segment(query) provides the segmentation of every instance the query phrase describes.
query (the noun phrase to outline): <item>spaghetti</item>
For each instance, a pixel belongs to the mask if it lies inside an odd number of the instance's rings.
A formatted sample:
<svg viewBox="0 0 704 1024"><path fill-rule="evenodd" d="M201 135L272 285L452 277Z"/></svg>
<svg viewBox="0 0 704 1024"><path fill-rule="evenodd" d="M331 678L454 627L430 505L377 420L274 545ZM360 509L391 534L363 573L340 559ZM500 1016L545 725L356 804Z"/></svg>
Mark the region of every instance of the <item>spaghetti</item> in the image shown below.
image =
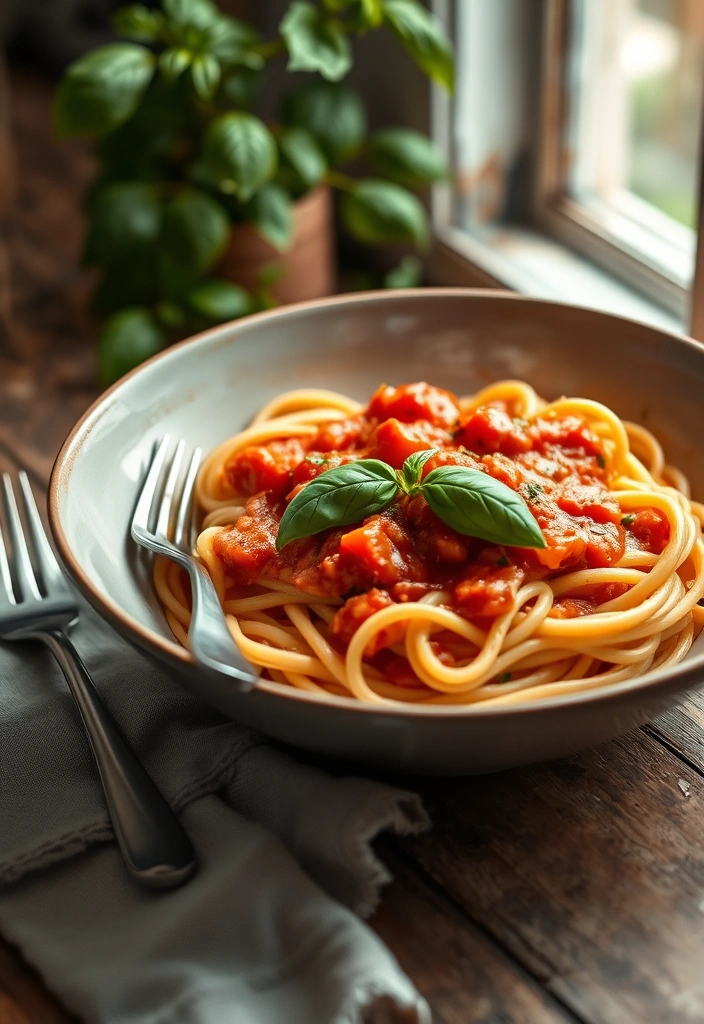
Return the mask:
<svg viewBox="0 0 704 1024"><path fill-rule="evenodd" d="M290 391L263 407L250 426L215 449L203 463L195 493L203 518L196 550L210 572L234 638L243 654L269 678L310 692L351 697L364 701L497 706L606 686L682 660L704 620L704 506L691 500L685 475L666 464L660 444L645 428L622 421L604 405L578 397L546 403L524 382L506 380L463 399L425 384L380 387L366 408L342 395L320 390ZM520 493L540 527L547 546L537 550L488 543L456 532L436 517L421 497L400 496L388 509L353 526L295 540L277 553L274 540L287 502L321 472L370 455L398 469L410 453L435 448L422 473L439 466L462 465L489 474ZM186 647L191 605L187 577L172 561L156 559L154 581L174 635Z"/></svg>

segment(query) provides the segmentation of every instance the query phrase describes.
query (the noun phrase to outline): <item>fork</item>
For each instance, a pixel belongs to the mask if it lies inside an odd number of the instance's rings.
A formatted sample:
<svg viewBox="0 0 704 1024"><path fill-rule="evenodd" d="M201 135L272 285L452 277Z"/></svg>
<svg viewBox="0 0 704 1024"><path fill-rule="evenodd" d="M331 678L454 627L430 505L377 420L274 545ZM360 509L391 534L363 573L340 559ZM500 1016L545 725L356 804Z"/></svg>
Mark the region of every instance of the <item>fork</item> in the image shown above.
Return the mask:
<svg viewBox="0 0 704 1024"><path fill-rule="evenodd" d="M198 663L208 671L231 678L237 692L248 692L259 679L256 668L246 660L237 647L229 631L215 587L206 568L200 560L193 556L193 495L202 455L201 449L196 448L190 460L178 501L174 524L171 530L172 512L176 497L186 445L185 440L180 440L169 465L162 491L160 484L170 445L170 436L166 434L158 445L138 499L131 524L131 535L134 541L155 553L169 557L188 572L192 591L192 611L188 634L190 651Z"/></svg>
<svg viewBox="0 0 704 1024"><path fill-rule="evenodd" d="M6 641L39 640L46 644L59 663L79 710L98 770L115 834L126 865L134 880L151 888L172 888L184 882L194 871L196 862L193 848L175 815L127 743L106 708L68 634L78 618L79 609L45 534L27 475L21 470L19 481L28 533L34 556L33 564L9 473L3 474L5 512L11 549L6 544L0 529L0 639Z"/></svg>

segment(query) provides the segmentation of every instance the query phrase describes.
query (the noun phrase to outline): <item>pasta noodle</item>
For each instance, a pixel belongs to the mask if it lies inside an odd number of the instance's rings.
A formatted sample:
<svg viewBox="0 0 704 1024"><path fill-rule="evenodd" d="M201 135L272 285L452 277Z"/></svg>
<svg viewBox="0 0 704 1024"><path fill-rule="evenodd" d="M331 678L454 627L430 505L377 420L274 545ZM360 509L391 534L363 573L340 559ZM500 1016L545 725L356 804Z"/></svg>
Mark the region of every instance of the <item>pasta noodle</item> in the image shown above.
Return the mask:
<svg viewBox="0 0 704 1024"><path fill-rule="evenodd" d="M204 462L195 488L202 522L195 550L210 572L232 634L242 653L271 679L316 694L344 696L367 702L500 706L607 686L682 660L704 620L704 506L690 499L688 482L680 470L667 465L658 440L641 426L622 421L604 405L578 397L546 403L525 382L504 380L455 401L460 427L432 419L418 421L373 415L382 398L398 416L410 400L403 388L424 388L429 409L440 391L422 384L378 391L368 409L348 397L322 390L293 390L268 403L245 429L216 448ZM458 559L451 544L468 553L458 568L425 555L433 577L424 590L405 581L361 587L358 592L379 601L378 608L366 604L351 630L344 610L349 591L301 584L308 563L320 574L324 551L319 540L295 541L298 562L275 556L270 542L265 570L253 579L242 576L244 526L260 529L251 504L260 476L243 492L237 488L237 474L255 451L257 472L281 472L276 460L294 459L315 467L340 450L352 460L380 443L379 423L419 447L474 460L479 469L496 475L518 473L518 491L538 496L530 506L548 539L544 554L459 537L439 522L419 537L442 557ZM186 647L191 605L186 575L173 563L159 557L154 568L155 586L176 639ZM511 424L486 451L456 439L503 422ZM362 436L349 442L342 435L361 423ZM330 439L343 439L338 449L330 448ZM290 490L296 473L287 469ZM330 565L341 565L334 551Z"/></svg>

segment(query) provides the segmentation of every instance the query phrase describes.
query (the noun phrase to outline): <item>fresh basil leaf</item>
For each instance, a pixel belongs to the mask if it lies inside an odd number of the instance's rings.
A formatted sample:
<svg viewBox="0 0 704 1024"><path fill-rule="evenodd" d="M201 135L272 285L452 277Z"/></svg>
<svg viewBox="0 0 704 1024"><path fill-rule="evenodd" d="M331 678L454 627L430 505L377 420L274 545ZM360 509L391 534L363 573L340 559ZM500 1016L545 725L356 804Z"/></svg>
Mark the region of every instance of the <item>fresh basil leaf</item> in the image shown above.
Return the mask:
<svg viewBox="0 0 704 1024"><path fill-rule="evenodd" d="M294 0L280 24L280 32L286 43L289 55L287 67L288 71L304 71L317 72L329 81L339 81L352 67L352 50L344 28L340 23L326 16L324 12L305 0Z"/></svg>
<svg viewBox="0 0 704 1024"><path fill-rule="evenodd" d="M235 195L240 201L245 202L267 181L275 174L277 163L277 150L275 141L270 131L260 119L248 113L239 112L222 115L211 122L204 139L204 161L219 181L221 190Z"/></svg>
<svg viewBox="0 0 704 1024"><path fill-rule="evenodd" d="M538 525L525 502L516 492L487 474L460 466L445 466L432 470L421 484L421 491L432 511L444 522L458 532L497 544L531 548L544 548L546 543Z"/></svg>
<svg viewBox="0 0 704 1024"><path fill-rule="evenodd" d="M155 309L155 314L159 323L168 330L179 331L184 328L186 320L186 313L182 307L177 303L172 301L165 300L156 304Z"/></svg>
<svg viewBox="0 0 704 1024"><path fill-rule="evenodd" d="M149 310L141 306L123 310L109 318L102 330L99 341L99 374L102 385L107 386L124 375L136 366L162 349L167 341L165 333Z"/></svg>
<svg viewBox="0 0 704 1024"><path fill-rule="evenodd" d="M286 267L282 264L275 261L264 266L259 273L257 279L257 286L260 288L269 288L275 284L285 276L286 272Z"/></svg>
<svg viewBox="0 0 704 1024"><path fill-rule="evenodd" d="M69 65L57 89L54 107L54 121L57 133L63 136L74 135L97 136L106 134L129 119L135 111L153 76L155 60L154 55L145 47L129 43L114 43L93 50Z"/></svg>
<svg viewBox="0 0 704 1024"><path fill-rule="evenodd" d="M417 197L399 186L389 182L373 179L364 179L355 183L351 190L343 195L341 209L341 215L347 229L358 241L374 244L410 242L422 248L427 244L428 230L426 212Z"/></svg>
<svg viewBox="0 0 704 1024"><path fill-rule="evenodd" d="M362 23L369 28L377 28L383 22L383 9L381 0L360 0L360 8Z"/></svg>
<svg viewBox="0 0 704 1024"><path fill-rule="evenodd" d="M312 135L303 128L289 128L283 130L278 137L279 147L283 158L281 162L282 169L291 169L305 190L310 189L322 179L327 169L327 162L321 150Z"/></svg>
<svg viewBox="0 0 704 1024"><path fill-rule="evenodd" d="M239 64L245 61L251 61L254 56L256 66L261 67L265 61L260 57L256 60L257 55L251 53L251 48L256 45L259 40L259 35L250 25L229 16L220 16L213 24L208 27L208 36L207 43L208 51L215 55L224 64Z"/></svg>
<svg viewBox="0 0 704 1024"><path fill-rule="evenodd" d="M351 525L387 507L398 493L398 483L394 470L379 460L369 459L349 463L324 472L305 486L290 502L281 520L276 543L277 550L294 540L310 536L328 528Z"/></svg>
<svg viewBox="0 0 704 1024"><path fill-rule="evenodd" d="M193 311L214 321L220 323L242 317L253 311L253 304L251 296L245 289L231 282L217 279L211 279L194 284L184 295L184 300Z"/></svg>
<svg viewBox="0 0 704 1024"><path fill-rule="evenodd" d="M262 71L242 66L231 70L222 82L221 93L235 106L248 109L253 106L264 84L265 77Z"/></svg>
<svg viewBox="0 0 704 1024"><path fill-rule="evenodd" d="M221 16L218 8L209 0L163 0L162 5L164 11L168 18L177 26L191 26L197 28L206 28L215 22Z"/></svg>
<svg viewBox="0 0 704 1024"><path fill-rule="evenodd" d="M414 0L381 0L384 14L398 39L418 66L436 82L452 93L454 81L454 64L451 45L438 18Z"/></svg>
<svg viewBox="0 0 704 1024"><path fill-rule="evenodd" d="M446 162L439 148L423 134L409 129L401 128L390 128L373 133L369 141L369 158L376 171L385 177L405 187L415 188L447 177L448 169Z"/></svg>
<svg viewBox="0 0 704 1024"><path fill-rule="evenodd" d="M403 258L398 265L386 273L383 280L383 287L390 289L418 287L422 282L423 276L423 264L417 256L409 255Z"/></svg>
<svg viewBox="0 0 704 1024"><path fill-rule="evenodd" d="M135 4L118 9L113 15L111 20L114 31L119 35L141 42L151 42L159 39L164 27L164 19L160 12L150 10L142 4Z"/></svg>
<svg viewBox="0 0 704 1024"><path fill-rule="evenodd" d="M139 182L119 182L105 185L91 201L89 228L83 256L84 265L89 266L106 264L128 253L135 248L155 241L159 235L161 223L161 210L156 185Z"/></svg>
<svg viewBox="0 0 704 1024"><path fill-rule="evenodd" d="M279 185L272 183L268 183L261 188L247 205L247 216L251 218L260 234L276 248L280 251L284 251L290 246L293 228L292 205L289 194Z"/></svg>
<svg viewBox="0 0 704 1024"><path fill-rule="evenodd" d="M320 81L312 81L292 90L284 99L281 109L281 120L286 126L304 128L311 133L331 163L343 162L350 158L361 146L366 132L366 117L364 105L358 93L345 84Z"/></svg>
<svg viewBox="0 0 704 1024"><path fill-rule="evenodd" d="M437 454L438 449L432 448L431 449L419 451L412 454L404 461L401 471L402 486L406 493L410 493L417 488L420 483L423 468L426 462L432 457Z"/></svg>
<svg viewBox="0 0 704 1024"><path fill-rule="evenodd" d="M166 79L172 81L179 77L189 65L193 59L193 55L190 50L182 47L171 47L162 52L159 58L159 69Z"/></svg>
<svg viewBox="0 0 704 1024"><path fill-rule="evenodd" d="M206 53L195 57L191 65L191 78L196 92L200 98L206 101L210 100L215 93L220 82L221 72L219 61L212 54Z"/></svg>
<svg viewBox="0 0 704 1024"><path fill-rule="evenodd" d="M194 188L188 188L170 202L165 208L161 238L162 247L169 262L189 276L195 278L206 274L223 254L229 239L231 223L227 213L219 203L205 193Z"/></svg>

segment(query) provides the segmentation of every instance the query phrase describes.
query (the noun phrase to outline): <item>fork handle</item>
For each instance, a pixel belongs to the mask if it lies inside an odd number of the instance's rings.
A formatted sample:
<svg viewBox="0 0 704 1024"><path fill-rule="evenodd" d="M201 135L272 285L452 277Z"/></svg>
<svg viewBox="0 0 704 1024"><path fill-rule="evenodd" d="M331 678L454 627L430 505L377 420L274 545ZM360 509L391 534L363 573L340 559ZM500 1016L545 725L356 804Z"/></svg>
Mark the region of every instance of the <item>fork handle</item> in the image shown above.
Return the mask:
<svg viewBox="0 0 704 1024"><path fill-rule="evenodd" d="M196 861L195 851L177 818L128 744L104 704L71 640L61 630L51 630L36 635L49 647L62 669L83 721L98 770L116 837L129 872L136 881L147 887L164 889L178 886L188 879L195 869Z"/></svg>

